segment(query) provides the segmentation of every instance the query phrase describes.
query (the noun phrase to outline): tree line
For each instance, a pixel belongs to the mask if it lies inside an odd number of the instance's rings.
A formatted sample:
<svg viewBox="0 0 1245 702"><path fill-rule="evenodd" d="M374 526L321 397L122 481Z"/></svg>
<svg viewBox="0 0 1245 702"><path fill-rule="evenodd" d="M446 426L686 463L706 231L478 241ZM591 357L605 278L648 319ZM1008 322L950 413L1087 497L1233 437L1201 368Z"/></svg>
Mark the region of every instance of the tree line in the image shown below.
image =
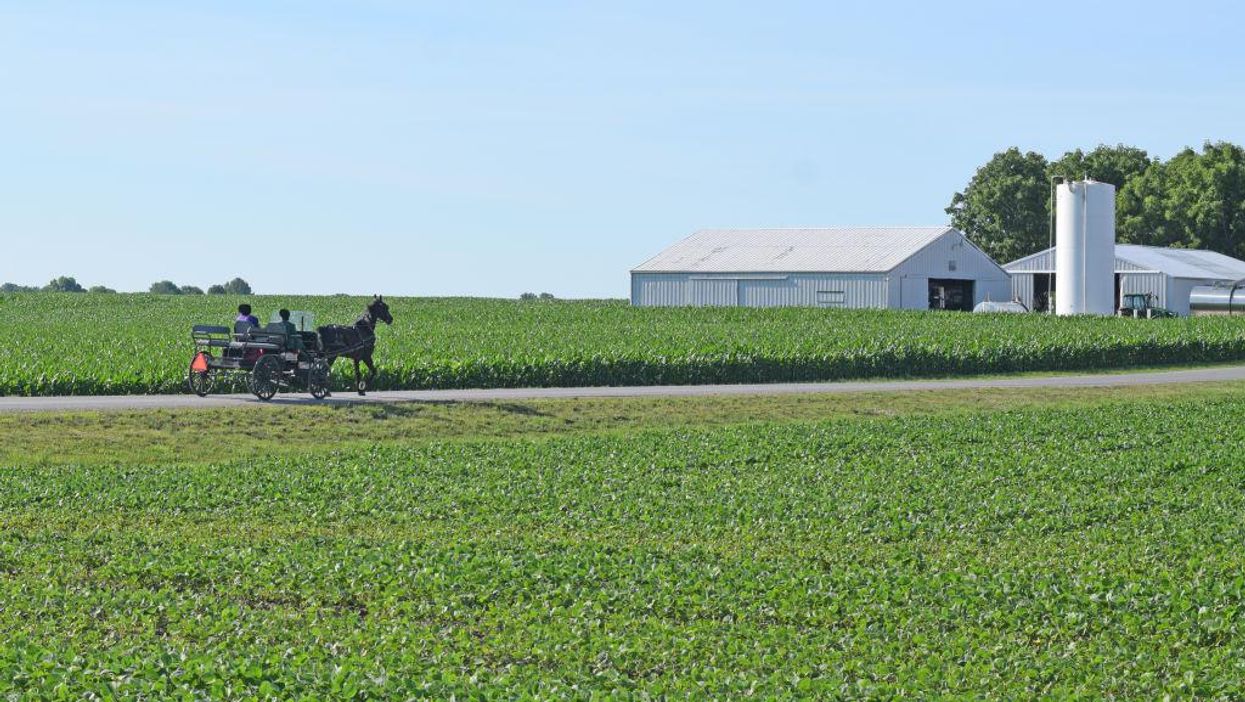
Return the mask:
<svg viewBox="0 0 1245 702"><path fill-rule="evenodd" d="M168 280L157 281L151 285L148 292L155 294L188 295L216 294L223 295L249 295L253 292L248 282L240 278L235 278L223 284L212 285L205 291L197 286L189 285L180 286ZM60 276L44 286L27 286L11 283L0 284L0 293L35 292L100 293L116 293L114 289L99 285L87 288L80 284L71 276Z"/></svg>
<svg viewBox="0 0 1245 702"><path fill-rule="evenodd" d="M1245 259L1245 148L1228 142L1205 143L1200 151L1187 148L1165 161L1150 156L1145 150L1128 145L1100 146L1088 152L1076 149L1051 162L1042 154L1013 147L996 154L978 170L963 190L955 193L947 210L951 223L999 262L1009 262L1048 247L1051 209L1051 177L1060 176L1072 179L1087 177L1116 186L1116 234L1118 242L1167 247L1207 249Z"/></svg>

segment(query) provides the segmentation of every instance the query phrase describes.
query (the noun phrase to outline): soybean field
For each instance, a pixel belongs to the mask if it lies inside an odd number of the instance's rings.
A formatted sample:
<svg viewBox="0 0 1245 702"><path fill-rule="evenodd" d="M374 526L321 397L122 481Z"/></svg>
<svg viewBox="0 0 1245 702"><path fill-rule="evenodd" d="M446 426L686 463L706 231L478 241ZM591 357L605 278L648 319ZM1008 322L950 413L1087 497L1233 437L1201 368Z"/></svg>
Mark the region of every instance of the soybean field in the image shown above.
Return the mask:
<svg viewBox="0 0 1245 702"><path fill-rule="evenodd" d="M1076 319L1041 316L828 309L632 308L624 301L518 301L454 298L391 298L395 325L378 329L378 389L732 383L1120 368L1133 366L1245 360L1245 320L1227 317L1160 320ZM229 324L239 299L223 296L37 293L0 296L0 395L185 393L185 377L192 350L188 333L193 323ZM313 311L319 323L350 323L362 312L366 297L246 297L264 321L278 306ZM338 387L346 387L344 364L334 368Z"/></svg>
<svg viewBox="0 0 1245 702"><path fill-rule="evenodd" d="M225 460L182 452L178 460L144 465L114 455L95 461L6 465L0 475L0 693L16 699L402 699L1163 698L1240 699L1245 679L1245 482L1239 448L1245 441L1245 393L1230 396L1056 407L580 434L378 444ZM107 446L127 419L67 417L64 425ZM555 411L547 404L508 409L522 422ZM167 433L172 416L151 421Z"/></svg>

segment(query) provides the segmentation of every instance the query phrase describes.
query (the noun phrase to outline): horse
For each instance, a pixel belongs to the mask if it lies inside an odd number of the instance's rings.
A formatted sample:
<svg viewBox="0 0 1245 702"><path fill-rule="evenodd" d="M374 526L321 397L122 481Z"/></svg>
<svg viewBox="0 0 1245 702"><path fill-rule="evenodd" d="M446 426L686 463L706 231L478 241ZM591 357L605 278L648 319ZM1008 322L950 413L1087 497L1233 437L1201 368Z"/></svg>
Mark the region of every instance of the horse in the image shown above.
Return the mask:
<svg viewBox="0 0 1245 702"><path fill-rule="evenodd" d="M372 359L376 342L375 328L378 321L391 325L393 321L389 308L381 295L375 295L361 316L351 325L329 325L318 329L330 367L337 358L344 357L354 361L356 388L359 395L365 395L367 388L375 378L377 371ZM362 377L360 363L365 364L369 372L366 380Z"/></svg>

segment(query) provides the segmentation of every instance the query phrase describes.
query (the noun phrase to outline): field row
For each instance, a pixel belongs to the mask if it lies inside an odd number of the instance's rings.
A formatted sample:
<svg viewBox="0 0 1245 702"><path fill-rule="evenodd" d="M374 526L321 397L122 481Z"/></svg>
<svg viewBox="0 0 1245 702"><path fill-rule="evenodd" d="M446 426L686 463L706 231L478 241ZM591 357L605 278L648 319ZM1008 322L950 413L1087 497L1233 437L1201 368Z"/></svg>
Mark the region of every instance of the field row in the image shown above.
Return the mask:
<svg viewBox="0 0 1245 702"><path fill-rule="evenodd" d="M638 309L617 301L532 302L468 299L394 299L390 301L396 324L379 329L379 389L768 382L1098 368L1245 360L1245 320L1227 317L1165 320L1063 319L1034 315L975 315L952 313L802 309ZM227 324L232 318L233 298L136 295L29 294L0 296L0 395L181 393L192 348L187 334L195 323ZM249 297L263 319L278 306L314 311L320 323L350 323L363 310L363 297ZM337 383L344 388L345 364L335 367Z"/></svg>
<svg viewBox="0 0 1245 702"><path fill-rule="evenodd" d="M471 442L252 459L215 465L6 467L0 477L0 623L0 692L59 691L63 696L340 698L584 698L596 693L656 697L993 697L1238 698L1245 694L1245 543L1239 523L1245 500L1238 448L1245 442L1245 405L1240 399L1071 409L639 432L627 435Z"/></svg>

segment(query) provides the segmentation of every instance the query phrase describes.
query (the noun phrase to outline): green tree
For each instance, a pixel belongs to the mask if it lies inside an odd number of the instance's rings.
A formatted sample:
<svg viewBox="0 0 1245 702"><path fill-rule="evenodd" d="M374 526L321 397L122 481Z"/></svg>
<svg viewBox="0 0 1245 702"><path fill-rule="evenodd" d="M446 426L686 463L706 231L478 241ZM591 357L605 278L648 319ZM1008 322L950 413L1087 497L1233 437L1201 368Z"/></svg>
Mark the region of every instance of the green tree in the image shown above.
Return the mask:
<svg viewBox="0 0 1245 702"><path fill-rule="evenodd" d="M224 284L224 288L226 293L234 295L248 295L252 294L251 286L243 279L237 277Z"/></svg>
<svg viewBox="0 0 1245 702"><path fill-rule="evenodd" d="M946 211L951 217L952 226L958 228L997 261L1007 262L1045 248L1048 242L1048 215L1049 183L1047 178L1048 162L1044 156L1035 152L1021 152L1016 146L996 154L978 170L963 191L955 193Z"/></svg>
<svg viewBox="0 0 1245 702"><path fill-rule="evenodd" d="M163 280L153 283L150 287L149 292L155 294L178 295L182 293L181 288L169 280Z"/></svg>
<svg viewBox="0 0 1245 702"><path fill-rule="evenodd" d="M180 287L180 293L184 295L203 295L204 291L200 288L196 286L190 285L186 285Z"/></svg>
<svg viewBox="0 0 1245 702"><path fill-rule="evenodd" d="M42 290L46 292L63 292L78 293L87 291L72 277L66 276L61 276L49 282Z"/></svg>
<svg viewBox="0 0 1245 702"><path fill-rule="evenodd" d="M1167 164L1156 160L1143 172L1132 178L1117 191L1116 235L1118 242L1167 247L1179 245L1183 234L1180 227L1173 226L1167 215Z"/></svg>
<svg viewBox="0 0 1245 702"><path fill-rule="evenodd" d="M40 290L37 287L21 285L9 282L7 282L0 286L0 293L36 292Z"/></svg>
<svg viewBox="0 0 1245 702"><path fill-rule="evenodd" d="M116 290L110 288L105 286L100 285L96 285L89 288L88 293L116 293Z"/></svg>
<svg viewBox="0 0 1245 702"><path fill-rule="evenodd" d="M213 295L223 295L228 293L227 289L222 285L216 284L218 285L212 285L207 289L206 294Z"/></svg>
<svg viewBox="0 0 1245 702"><path fill-rule="evenodd" d="M1088 153L1078 149L1065 153L1060 159L1051 163L1047 174L1051 176L1063 176L1070 179L1081 179L1086 177L1116 186L1117 192L1128 182L1145 171L1155 162L1143 149L1120 144L1115 146L1100 145Z"/></svg>
<svg viewBox="0 0 1245 702"><path fill-rule="evenodd" d="M1124 211L1117 228L1120 240L1153 245L1208 249L1239 258L1245 258L1245 148L1226 142L1207 142L1200 153L1192 149L1185 149L1165 163L1155 164L1126 185L1120 196L1118 210Z"/></svg>

